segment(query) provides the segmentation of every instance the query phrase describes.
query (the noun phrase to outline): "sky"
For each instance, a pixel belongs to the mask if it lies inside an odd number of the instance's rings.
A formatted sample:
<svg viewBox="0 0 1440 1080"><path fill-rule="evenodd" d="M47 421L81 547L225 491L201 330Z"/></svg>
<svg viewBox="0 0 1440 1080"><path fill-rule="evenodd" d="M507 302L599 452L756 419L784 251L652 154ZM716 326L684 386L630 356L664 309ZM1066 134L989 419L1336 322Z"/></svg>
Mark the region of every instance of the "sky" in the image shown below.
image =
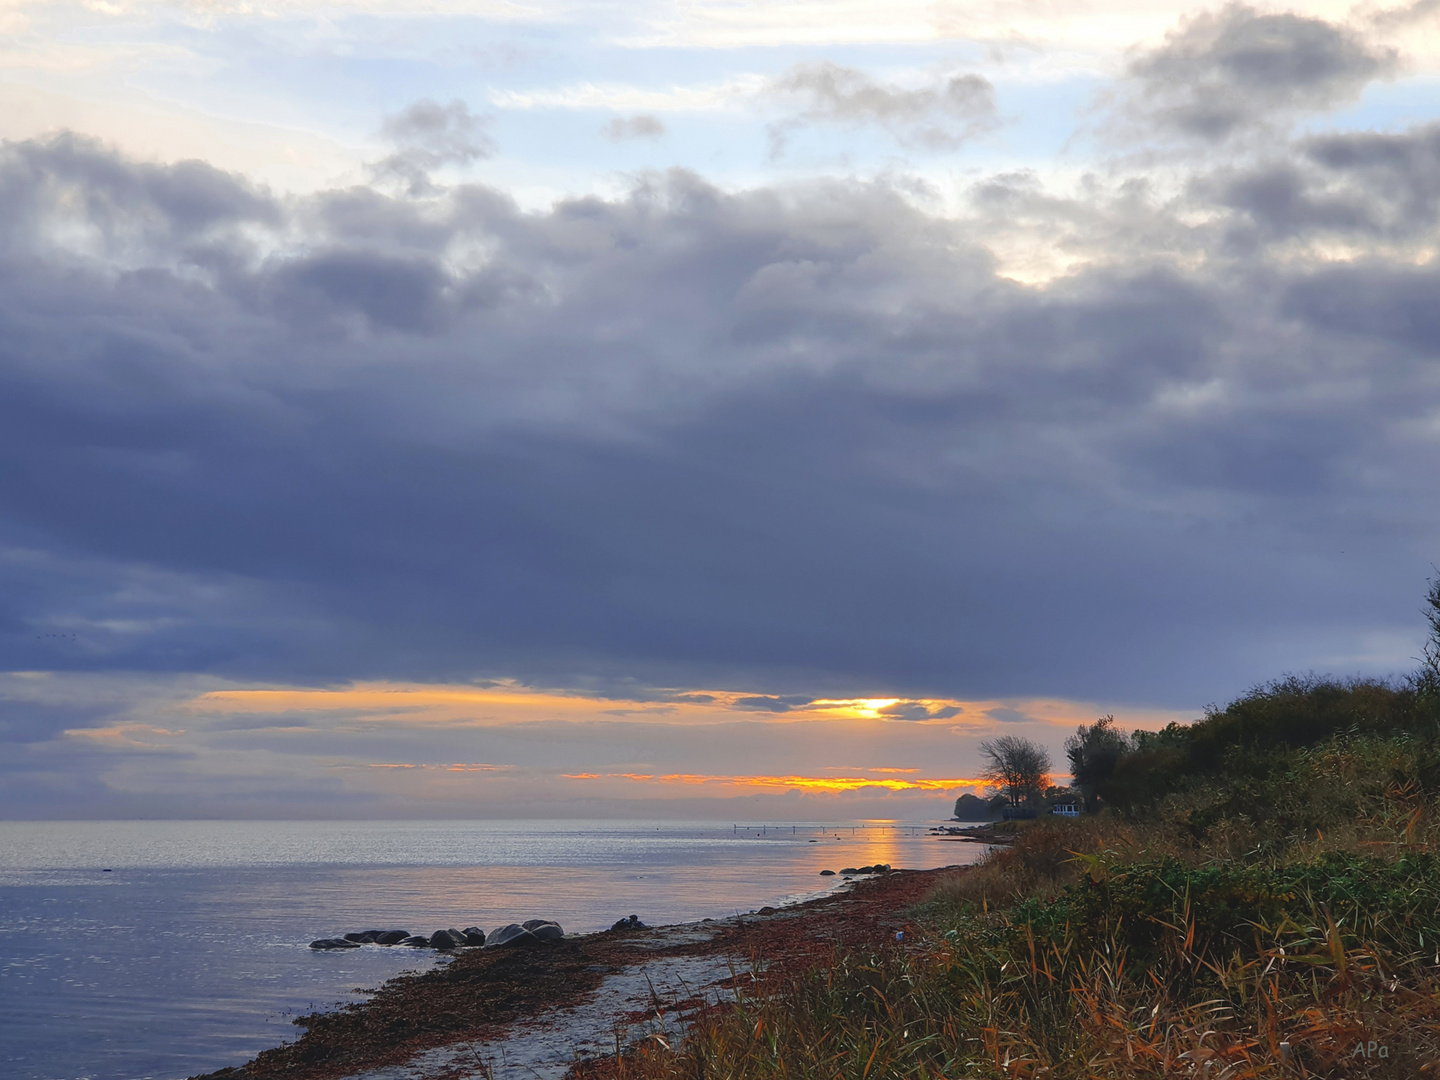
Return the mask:
<svg viewBox="0 0 1440 1080"><path fill-rule="evenodd" d="M1062 773L1064 736L1106 713L1128 728L1184 721L1286 672L1402 677L1423 647L1422 598L1440 552L1440 4L1197 5L1113 0L950 3L945 0L601 0L0 0L0 817L554 817L812 820L939 817L979 780L982 740L1012 733L1046 744Z"/></svg>

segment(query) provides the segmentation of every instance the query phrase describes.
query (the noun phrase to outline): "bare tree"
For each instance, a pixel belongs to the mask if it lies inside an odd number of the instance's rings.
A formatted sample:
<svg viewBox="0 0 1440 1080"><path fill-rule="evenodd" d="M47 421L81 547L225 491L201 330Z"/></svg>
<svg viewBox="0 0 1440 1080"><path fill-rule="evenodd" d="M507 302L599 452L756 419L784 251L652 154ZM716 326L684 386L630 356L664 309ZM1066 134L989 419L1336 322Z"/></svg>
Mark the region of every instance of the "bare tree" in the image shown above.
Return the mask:
<svg viewBox="0 0 1440 1080"><path fill-rule="evenodd" d="M1430 633L1423 650L1420 669L1413 678L1416 688L1425 694L1440 695L1440 574L1429 583L1424 614L1429 626Z"/></svg>
<svg viewBox="0 0 1440 1080"><path fill-rule="evenodd" d="M1040 798L1048 783L1051 764L1048 752L1041 746L1019 736L1004 736L978 744L986 760L980 777L1000 789L1011 807L1018 807L1027 802Z"/></svg>

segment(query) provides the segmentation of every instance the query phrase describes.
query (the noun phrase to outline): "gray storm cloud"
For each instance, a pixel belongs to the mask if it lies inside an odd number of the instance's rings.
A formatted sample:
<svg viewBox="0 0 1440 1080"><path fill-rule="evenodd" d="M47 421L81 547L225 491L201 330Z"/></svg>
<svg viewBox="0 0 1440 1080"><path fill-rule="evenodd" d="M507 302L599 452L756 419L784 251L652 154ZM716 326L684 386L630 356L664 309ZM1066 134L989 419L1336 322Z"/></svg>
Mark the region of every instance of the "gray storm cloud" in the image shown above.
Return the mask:
<svg viewBox="0 0 1440 1080"><path fill-rule="evenodd" d="M536 213L476 183L405 195L360 187L282 199L203 164L141 165L74 137L4 145L0 163L0 631L6 669L174 673L314 683L362 678L449 679L507 676L548 685L746 688L762 712L822 694L983 697L1044 694L1191 704L1298 664L1403 667L1405 656L1373 659L1372 638L1419 640L1417 600L1440 541L1439 381L1434 258L1435 131L1407 133L1302 140L1259 162L1197 173L1182 207L1134 196L1150 224L1111 242L1104 260L1040 286L1005 279L985 244L985 219L930 216L884 184L829 182L726 193L683 171L644 179L621 199L575 198ZM1294 245L1335 236L1410 243L1337 264ZM48 703L7 718L4 737L24 743L76 720ZM1102 209L1016 189L1031 213L1074 224Z"/></svg>

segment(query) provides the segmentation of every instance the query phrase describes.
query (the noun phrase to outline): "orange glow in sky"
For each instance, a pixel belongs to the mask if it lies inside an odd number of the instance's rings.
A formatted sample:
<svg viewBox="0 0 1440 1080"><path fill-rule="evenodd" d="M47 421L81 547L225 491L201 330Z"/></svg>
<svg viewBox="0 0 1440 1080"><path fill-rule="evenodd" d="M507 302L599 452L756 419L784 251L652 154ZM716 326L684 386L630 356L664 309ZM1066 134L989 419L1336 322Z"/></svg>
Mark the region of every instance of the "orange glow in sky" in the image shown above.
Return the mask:
<svg viewBox="0 0 1440 1080"><path fill-rule="evenodd" d="M910 779L858 777L832 777L743 775L717 776L694 774L671 774L658 776L628 773L577 773L563 774L563 778L575 780L617 779L665 784L696 785L712 784L760 790L795 790L815 792L846 792L872 788L882 788L892 791L946 791L983 786L984 781L976 778Z"/></svg>
<svg viewBox="0 0 1440 1080"><path fill-rule="evenodd" d="M1129 727L1158 728L1174 720L1192 719L1188 714L1151 710L1138 711L1103 708L1094 704L1050 699L1033 699L1017 701L885 698L821 698L772 710L764 705L777 698L747 692L704 690L662 691L655 700L628 700L529 688L510 680L482 686L360 682L337 688L271 688L215 690L192 699L187 708L195 712L273 715L294 712L333 712L358 720L385 719L421 723L481 726L535 720L605 721L611 719L672 724L730 722L790 723L820 720L873 720L881 722L992 726L991 712L1022 713L1036 722L1068 726L1092 721L1103 712L1113 711ZM905 707L921 715L901 717L884 712Z"/></svg>

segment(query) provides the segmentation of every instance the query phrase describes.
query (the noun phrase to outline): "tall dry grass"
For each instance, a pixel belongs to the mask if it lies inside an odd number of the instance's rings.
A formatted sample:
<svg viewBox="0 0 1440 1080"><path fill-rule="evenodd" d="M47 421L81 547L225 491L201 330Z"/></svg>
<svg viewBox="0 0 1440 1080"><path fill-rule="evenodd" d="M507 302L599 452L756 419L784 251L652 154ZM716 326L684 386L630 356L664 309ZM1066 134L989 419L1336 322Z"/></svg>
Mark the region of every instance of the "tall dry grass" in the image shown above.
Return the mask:
<svg viewBox="0 0 1440 1080"><path fill-rule="evenodd" d="M968 903L986 912L1030 896L1049 897L1078 879L1083 872L1075 854L1110 850L1137 851L1144 845L1138 830L1116 817L1107 815L1070 820L1038 820L1018 823L1014 843L991 849L977 864L940 881L919 908L918 915L941 916Z"/></svg>
<svg viewBox="0 0 1440 1080"><path fill-rule="evenodd" d="M914 914L928 930L906 948L869 956L837 954L831 966L700 1015L683 1047L635 1049L616 1064L626 1080L871 1080L876 1077L1065 1079L1335 1077L1418 1078L1440 1075L1440 862L1435 851L1435 788L1422 772L1434 749L1407 736L1389 739L1346 735L1290 754L1261 775L1176 792L1131 821L1113 817L1029 823L1012 844L938 886Z"/></svg>
<svg viewBox="0 0 1440 1080"><path fill-rule="evenodd" d="M1440 1052L1440 966L1395 962L1322 926L1303 927L1282 946L1275 940L1252 956L1223 958L1199 946L1183 922L1163 937L1163 962L1136 968L1120 935L1107 938L1099 950L1068 937L1040 940L1018 951L959 936L937 939L918 951L861 958L839 956L831 970L799 978L776 995L747 999L698 1023L686 1043L673 1051L653 1045L621 1059L618 1074L625 1080L774 1080L781 1078L1011 1078L1312 1077L1416 1078L1432 1075Z"/></svg>

